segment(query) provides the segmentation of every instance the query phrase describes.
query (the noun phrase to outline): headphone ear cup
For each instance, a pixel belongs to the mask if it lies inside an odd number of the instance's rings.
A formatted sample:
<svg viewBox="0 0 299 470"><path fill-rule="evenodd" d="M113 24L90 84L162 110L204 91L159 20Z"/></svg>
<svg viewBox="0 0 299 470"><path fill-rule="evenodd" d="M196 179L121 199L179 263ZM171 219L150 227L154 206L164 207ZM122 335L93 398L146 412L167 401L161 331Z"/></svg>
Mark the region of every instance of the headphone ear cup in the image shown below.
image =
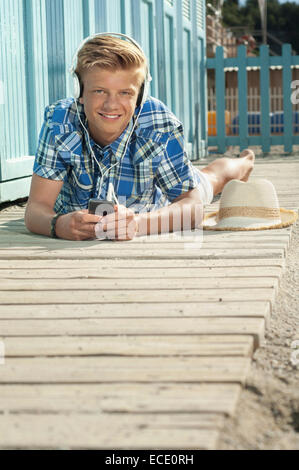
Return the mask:
<svg viewBox="0 0 299 470"><path fill-rule="evenodd" d="M145 80L141 86L138 98L137 100L136 107L142 107L147 99L149 90L149 83L151 83L147 80Z"/></svg>
<svg viewBox="0 0 299 470"><path fill-rule="evenodd" d="M139 94L137 99L136 106L137 107L139 107L141 104L143 100L144 92L144 87L145 83L143 82L140 88Z"/></svg>
<svg viewBox="0 0 299 470"><path fill-rule="evenodd" d="M140 105L142 107L147 99L148 98L149 90L150 83L149 80L145 80L142 87L143 92Z"/></svg>
<svg viewBox="0 0 299 470"><path fill-rule="evenodd" d="M76 73L74 73L73 76L73 96L75 99L79 99L81 90L80 82L78 77Z"/></svg>

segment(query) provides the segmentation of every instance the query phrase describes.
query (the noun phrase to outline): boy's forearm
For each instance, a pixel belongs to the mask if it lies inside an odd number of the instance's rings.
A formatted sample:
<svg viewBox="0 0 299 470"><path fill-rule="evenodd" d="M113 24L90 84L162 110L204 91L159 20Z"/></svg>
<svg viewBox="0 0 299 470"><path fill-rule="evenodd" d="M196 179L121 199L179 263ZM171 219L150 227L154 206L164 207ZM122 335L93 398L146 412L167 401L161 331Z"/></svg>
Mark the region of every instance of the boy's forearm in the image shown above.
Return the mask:
<svg viewBox="0 0 299 470"><path fill-rule="evenodd" d="M184 200L171 204L153 212L141 213L137 216L138 226L138 236L149 235L172 232L185 230L189 230L200 227L203 217L203 207L200 201L195 201L192 199L184 199Z"/></svg>
<svg viewBox="0 0 299 470"><path fill-rule="evenodd" d="M35 233L43 235L50 236L51 234L51 221L55 214L54 210L49 208L48 206L42 203L36 202L32 202L27 204L25 215L25 224L28 230Z"/></svg>

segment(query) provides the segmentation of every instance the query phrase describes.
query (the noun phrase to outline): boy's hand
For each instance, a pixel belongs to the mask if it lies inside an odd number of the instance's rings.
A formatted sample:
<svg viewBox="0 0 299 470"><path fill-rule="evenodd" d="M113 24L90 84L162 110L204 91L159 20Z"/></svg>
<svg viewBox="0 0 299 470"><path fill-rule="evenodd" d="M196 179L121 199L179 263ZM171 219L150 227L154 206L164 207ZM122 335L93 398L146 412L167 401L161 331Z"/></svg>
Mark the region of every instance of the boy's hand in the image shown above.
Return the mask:
<svg viewBox="0 0 299 470"><path fill-rule="evenodd" d="M87 209L82 209L84 210L76 211L62 215L57 219L56 226L56 233L59 238L80 241L78 240L95 239L95 227L96 225L102 217L94 214L89 214Z"/></svg>
<svg viewBox="0 0 299 470"><path fill-rule="evenodd" d="M121 241L125 240L129 240L133 239L136 235L138 231L138 226L137 219L133 211L129 209L122 205L114 205L114 213L102 217L100 221L96 224L95 229L95 233L97 238L104 238Z"/></svg>

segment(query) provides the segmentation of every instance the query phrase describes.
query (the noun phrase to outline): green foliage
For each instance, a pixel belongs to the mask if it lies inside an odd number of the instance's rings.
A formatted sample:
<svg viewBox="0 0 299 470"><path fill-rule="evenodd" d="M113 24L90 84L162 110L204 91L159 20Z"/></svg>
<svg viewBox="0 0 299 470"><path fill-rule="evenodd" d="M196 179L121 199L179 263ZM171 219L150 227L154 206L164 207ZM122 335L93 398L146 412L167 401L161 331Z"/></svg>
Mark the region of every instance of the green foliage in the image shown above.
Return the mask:
<svg viewBox="0 0 299 470"><path fill-rule="evenodd" d="M293 0L286 3L280 4L278 0L267 0L267 31L275 36L284 43L290 43L295 51L299 54L299 4ZM224 26L229 27L243 26L247 28L251 31L257 30L261 30L261 20L258 0L247 0L244 6L240 5L238 0L224 0L222 16Z"/></svg>
<svg viewBox="0 0 299 470"><path fill-rule="evenodd" d="M239 26L239 25L241 18L241 14L240 9L238 4L238 0L226 0L223 5L223 11L222 9L223 17L223 24L228 27L231 26Z"/></svg>

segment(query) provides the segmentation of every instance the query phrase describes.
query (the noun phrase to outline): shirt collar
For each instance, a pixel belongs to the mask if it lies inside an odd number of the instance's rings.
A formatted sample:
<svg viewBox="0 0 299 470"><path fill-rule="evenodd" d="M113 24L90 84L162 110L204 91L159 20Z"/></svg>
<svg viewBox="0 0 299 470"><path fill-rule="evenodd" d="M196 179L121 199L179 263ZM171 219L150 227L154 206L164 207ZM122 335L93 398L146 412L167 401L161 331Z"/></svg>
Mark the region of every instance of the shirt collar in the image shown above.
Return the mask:
<svg viewBox="0 0 299 470"><path fill-rule="evenodd" d="M132 118L128 125L121 135L114 141L110 144L110 146L115 157L118 159L122 158L124 156L123 153L134 125L134 118Z"/></svg>

